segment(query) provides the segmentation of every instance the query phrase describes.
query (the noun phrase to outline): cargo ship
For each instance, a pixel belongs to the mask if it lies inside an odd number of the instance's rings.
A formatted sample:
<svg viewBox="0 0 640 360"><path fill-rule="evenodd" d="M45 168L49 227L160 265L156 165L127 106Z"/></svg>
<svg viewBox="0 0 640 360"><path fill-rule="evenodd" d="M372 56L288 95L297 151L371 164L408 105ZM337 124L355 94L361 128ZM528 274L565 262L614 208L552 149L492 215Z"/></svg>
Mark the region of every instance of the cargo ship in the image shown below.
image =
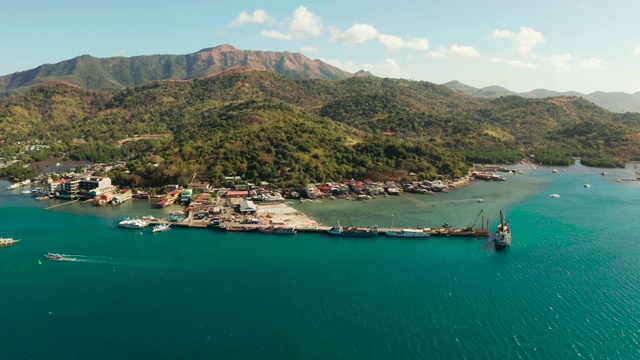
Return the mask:
<svg viewBox="0 0 640 360"><path fill-rule="evenodd" d="M496 231L494 235L494 242L495 248L499 250L507 248L511 245L511 230L508 224L508 220L506 223L501 209L500 211L500 218L501 222Z"/></svg>

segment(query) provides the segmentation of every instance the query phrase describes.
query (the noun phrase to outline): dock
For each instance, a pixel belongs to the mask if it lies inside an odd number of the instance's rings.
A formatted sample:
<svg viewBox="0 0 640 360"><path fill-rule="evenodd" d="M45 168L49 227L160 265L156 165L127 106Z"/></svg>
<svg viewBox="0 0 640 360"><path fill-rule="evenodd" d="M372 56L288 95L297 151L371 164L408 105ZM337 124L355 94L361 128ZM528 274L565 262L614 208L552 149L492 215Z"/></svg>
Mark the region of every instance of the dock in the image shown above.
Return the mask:
<svg viewBox="0 0 640 360"><path fill-rule="evenodd" d="M430 237L490 237L489 229L456 228L430 228ZM209 221L200 221L196 220L177 222L169 222L165 220L156 220L148 221L150 227L162 223L170 223L172 228L185 228L208 229L213 229L209 225ZM326 234L332 227L321 225L319 226L295 226L296 230L301 233L311 233ZM264 227L266 224L246 224L235 222L224 222L221 225L242 229L248 231L256 231L260 227ZM387 227L379 228L379 236L386 236L386 231L392 231L399 232L405 228L393 228Z"/></svg>

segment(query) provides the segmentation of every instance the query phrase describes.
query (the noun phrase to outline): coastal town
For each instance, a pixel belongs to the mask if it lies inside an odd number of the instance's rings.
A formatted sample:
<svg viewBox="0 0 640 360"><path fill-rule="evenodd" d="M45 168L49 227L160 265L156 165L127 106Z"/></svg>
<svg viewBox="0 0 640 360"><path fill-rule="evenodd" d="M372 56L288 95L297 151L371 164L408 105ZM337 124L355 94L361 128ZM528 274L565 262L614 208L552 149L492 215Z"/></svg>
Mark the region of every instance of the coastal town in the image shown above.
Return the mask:
<svg viewBox="0 0 640 360"><path fill-rule="evenodd" d="M184 185L168 184L159 191L135 190L114 186L110 177L94 175L95 169L103 169L104 165L88 166L82 174L71 171L59 172L35 179L14 179L8 190L19 191L39 201L58 199L84 203L90 206L115 206L129 201L146 200L150 207L162 208L179 205L181 210L169 213L169 217L160 219L142 214L136 218L123 219L119 226L125 228L142 228L150 226L156 231L164 231L172 227L205 228L227 231L258 231L266 233L291 234L298 232L313 232L347 236L363 236L380 235L411 237L440 236L489 236L488 227L483 218L479 228L466 227L461 229L451 228L447 223L437 227L418 229L396 229L392 228L368 229L335 225L330 227L293 208L294 201L301 202L321 203L325 201L369 201L381 197L398 196L409 193L431 196L456 190L472 181L506 181L504 177L493 172L516 172L500 166L478 165L467 176L457 179L446 179L431 181L404 181L400 182L345 179L336 182L318 183L309 183L302 189L274 189L266 182L255 184L235 176L226 178L231 185L223 188L212 187L210 183L198 180L195 175L190 183ZM55 206L62 206L68 202L58 202Z"/></svg>

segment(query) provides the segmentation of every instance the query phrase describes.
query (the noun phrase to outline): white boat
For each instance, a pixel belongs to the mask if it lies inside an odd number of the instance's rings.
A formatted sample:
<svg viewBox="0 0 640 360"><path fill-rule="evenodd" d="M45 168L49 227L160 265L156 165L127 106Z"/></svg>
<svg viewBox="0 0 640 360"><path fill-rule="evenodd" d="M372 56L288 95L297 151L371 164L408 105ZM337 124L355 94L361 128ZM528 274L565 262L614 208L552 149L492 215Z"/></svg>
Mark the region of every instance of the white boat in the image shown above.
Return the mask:
<svg viewBox="0 0 640 360"><path fill-rule="evenodd" d="M552 194L549 196L552 198L560 198L560 195L556 193Z"/></svg>
<svg viewBox="0 0 640 360"><path fill-rule="evenodd" d="M155 225L152 230L153 233L159 232L163 232L169 230L170 230L170 224L165 223L162 223Z"/></svg>
<svg viewBox="0 0 640 360"><path fill-rule="evenodd" d="M31 190L24 190L20 192L23 194L28 195L32 193Z"/></svg>
<svg viewBox="0 0 640 360"><path fill-rule="evenodd" d="M403 229L399 231L394 231L390 230L385 232L386 235L392 237L415 238L425 238L430 236L430 228L425 228L421 229Z"/></svg>
<svg viewBox="0 0 640 360"><path fill-rule="evenodd" d="M136 229L144 228L149 225L148 224L148 223L140 219L128 219L128 218L119 222L119 227L125 228Z"/></svg>
<svg viewBox="0 0 640 360"><path fill-rule="evenodd" d="M586 188L590 188L591 185L589 183L585 183L584 186Z"/></svg>
<svg viewBox="0 0 640 360"><path fill-rule="evenodd" d="M21 241L11 238L0 238L0 247L4 247L13 245L18 242Z"/></svg>

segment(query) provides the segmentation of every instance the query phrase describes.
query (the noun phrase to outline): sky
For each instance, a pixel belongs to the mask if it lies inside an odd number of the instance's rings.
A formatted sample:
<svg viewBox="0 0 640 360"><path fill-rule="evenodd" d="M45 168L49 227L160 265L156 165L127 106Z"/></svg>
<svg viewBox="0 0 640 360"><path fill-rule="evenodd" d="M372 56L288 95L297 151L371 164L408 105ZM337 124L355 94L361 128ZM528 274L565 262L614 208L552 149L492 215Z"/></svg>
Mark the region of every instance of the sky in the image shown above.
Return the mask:
<svg viewBox="0 0 640 360"><path fill-rule="evenodd" d="M88 1L70 0L1 0L0 5L0 76L62 61L86 54L97 57L130 56L161 54L186 54L223 44L230 44L241 50L285 51L302 53L312 59L319 59L349 72L367 70L377 76L429 81L438 84L456 80L476 88L497 85L519 93L541 88L558 91L578 91L586 94L598 91L635 93L640 90L640 1L634 0L552 0L521 1L515 0L402 0L390 1L368 0L297 2L288 1L214 0L125 0Z"/></svg>

